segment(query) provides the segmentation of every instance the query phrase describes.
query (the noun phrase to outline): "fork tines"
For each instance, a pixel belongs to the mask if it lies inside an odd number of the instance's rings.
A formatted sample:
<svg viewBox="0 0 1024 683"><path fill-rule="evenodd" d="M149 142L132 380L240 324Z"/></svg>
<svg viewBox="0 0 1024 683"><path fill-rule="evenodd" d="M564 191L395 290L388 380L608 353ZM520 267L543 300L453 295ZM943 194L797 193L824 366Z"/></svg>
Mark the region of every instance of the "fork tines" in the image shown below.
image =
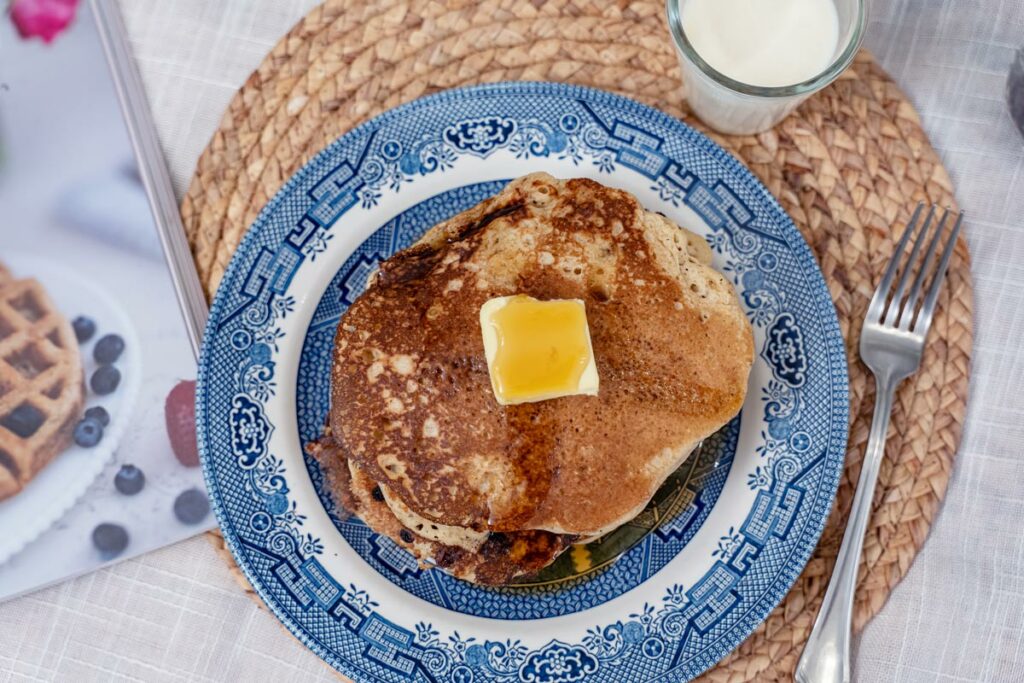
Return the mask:
<svg viewBox="0 0 1024 683"><path fill-rule="evenodd" d="M940 208L935 205L929 206L923 224L920 219L926 207L923 202L918 204L908 225L894 251L893 256L869 306L867 319L875 323L919 335L925 335L931 322L941 286L962 225L963 211L958 213L951 231L945 230L953 211L948 207L943 210L938 222L934 220ZM935 255L944 239L945 245L937 268L931 268ZM904 258L906 247L915 231L917 235L909 254ZM923 303L920 298L927 279L927 288ZM898 272L899 277L894 289L893 282ZM923 261L920 255L924 247Z"/></svg>

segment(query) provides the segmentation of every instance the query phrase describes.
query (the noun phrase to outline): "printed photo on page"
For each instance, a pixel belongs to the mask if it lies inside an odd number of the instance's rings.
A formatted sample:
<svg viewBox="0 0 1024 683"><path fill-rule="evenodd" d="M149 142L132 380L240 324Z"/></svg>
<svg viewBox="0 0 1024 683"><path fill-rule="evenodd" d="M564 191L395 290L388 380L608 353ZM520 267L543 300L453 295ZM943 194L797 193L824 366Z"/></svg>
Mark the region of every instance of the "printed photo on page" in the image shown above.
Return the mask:
<svg viewBox="0 0 1024 683"><path fill-rule="evenodd" d="M21 38L7 15L0 15L0 426L0 600L178 541L214 525L204 488L194 437L195 361L93 19L84 4L69 28L47 40Z"/></svg>

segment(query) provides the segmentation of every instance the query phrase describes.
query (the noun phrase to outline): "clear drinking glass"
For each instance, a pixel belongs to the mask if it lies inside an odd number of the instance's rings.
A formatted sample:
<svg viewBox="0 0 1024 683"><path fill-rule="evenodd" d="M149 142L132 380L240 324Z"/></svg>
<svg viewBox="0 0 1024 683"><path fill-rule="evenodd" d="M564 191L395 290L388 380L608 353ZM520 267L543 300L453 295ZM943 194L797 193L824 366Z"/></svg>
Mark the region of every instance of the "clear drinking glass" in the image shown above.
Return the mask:
<svg viewBox="0 0 1024 683"><path fill-rule="evenodd" d="M687 99L692 110L704 123L721 132L731 134L751 134L763 131L778 123L806 98L834 81L851 63L861 43L866 22L866 0L834 0L839 18L839 38L834 57L828 67L814 77L793 85L774 87L755 86L732 79L713 68L698 54L684 32L681 19L682 10L688 0L667 0L666 5L669 27L680 63Z"/></svg>

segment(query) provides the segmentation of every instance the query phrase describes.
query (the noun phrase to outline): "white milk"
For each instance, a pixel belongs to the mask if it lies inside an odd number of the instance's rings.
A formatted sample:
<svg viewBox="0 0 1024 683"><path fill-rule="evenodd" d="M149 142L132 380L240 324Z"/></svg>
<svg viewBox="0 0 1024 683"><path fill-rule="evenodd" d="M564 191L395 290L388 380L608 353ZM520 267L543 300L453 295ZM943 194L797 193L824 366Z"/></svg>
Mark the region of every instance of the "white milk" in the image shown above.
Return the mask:
<svg viewBox="0 0 1024 683"><path fill-rule="evenodd" d="M745 84L760 86L789 86L808 80L825 70L835 56L839 31L838 15L833 0L687 0L682 7L682 26L694 49L708 64L721 73Z"/></svg>
<svg viewBox="0 0 1024 683"><path fill-rule="evenodd" d="M840 18L834 0L674 0L678 5L677 21L693 49L704 61L720 73L749 86L773 87L792 86L811 79L825 71L839 55ZM783 96L758 96L736 91L717 82L693 62L680 47L680 59L689 103L694 112L713 128L726 133L748 134L765 130L779 121L805 98L806 94Z"/></svg>

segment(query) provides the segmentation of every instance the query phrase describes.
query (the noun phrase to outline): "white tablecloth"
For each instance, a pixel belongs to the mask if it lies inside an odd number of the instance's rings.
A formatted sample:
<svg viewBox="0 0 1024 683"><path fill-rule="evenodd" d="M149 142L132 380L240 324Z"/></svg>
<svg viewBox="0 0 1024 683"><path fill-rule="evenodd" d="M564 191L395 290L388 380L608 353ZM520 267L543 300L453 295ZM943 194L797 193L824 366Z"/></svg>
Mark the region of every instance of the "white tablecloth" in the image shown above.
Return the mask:
<svg viewBox="0 0 1024 683"><path fill-rule="evenodd" d="M913 100L954 181L958 199L968 214L966 230L973 257L976 339L967 429L945 505L926 545L908 575L858 641L854 678L859 681L1024 681L1024 453L1024 352L1024 143L1011 124L1004 102L1004 85L1013 50L1024 43L1024 0L891 0L874 2L866 43ZM0 606L0 681L137 679L149 681L266 680L335 680L326 668L238 590L222 562L204 539L197 538ZM185 191L196 161L236 89L283 33L316 3L312 0L122 0L122 6L178 194Z"/></svg>

